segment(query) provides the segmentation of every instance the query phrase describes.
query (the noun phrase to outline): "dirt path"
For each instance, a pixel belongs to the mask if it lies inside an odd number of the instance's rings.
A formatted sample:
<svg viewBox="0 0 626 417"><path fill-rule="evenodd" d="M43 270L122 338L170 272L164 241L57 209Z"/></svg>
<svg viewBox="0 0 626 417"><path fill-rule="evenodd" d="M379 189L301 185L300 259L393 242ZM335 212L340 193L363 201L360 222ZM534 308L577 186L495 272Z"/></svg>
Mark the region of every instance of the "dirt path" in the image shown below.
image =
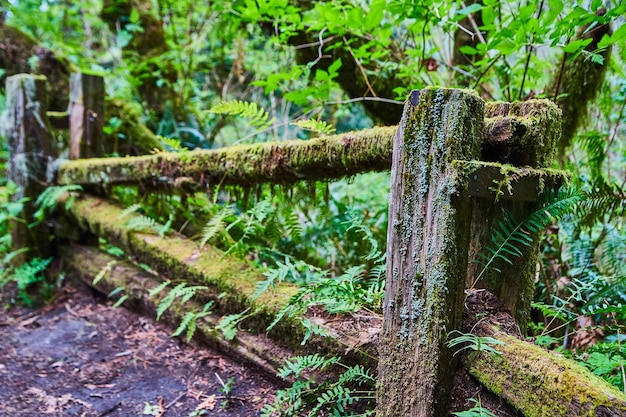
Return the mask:
<svg viewBox="0 0 626 417"><path fill-rule="evenodd" d="M276 388L271 382L215 352L192 345L186 345L168 336L170 332L158 323L122 308L115 308L100 303L90 295L67 288L56 303L34 312L16 309L7 312L4 308L0 311L0 416L108 416L112 417L149 415L158 416L258 416L263 404L272 401ZM0 293L1 306L6 304Z"/></svg>

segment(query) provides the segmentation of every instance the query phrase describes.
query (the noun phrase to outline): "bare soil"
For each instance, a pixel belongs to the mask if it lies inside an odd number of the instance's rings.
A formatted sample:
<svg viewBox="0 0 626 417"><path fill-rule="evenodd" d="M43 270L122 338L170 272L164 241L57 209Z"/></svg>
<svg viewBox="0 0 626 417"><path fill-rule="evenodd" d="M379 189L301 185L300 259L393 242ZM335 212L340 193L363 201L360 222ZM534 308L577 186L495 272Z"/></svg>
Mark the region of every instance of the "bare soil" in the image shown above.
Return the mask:
<svg viewBox="0 0 626 417"><path fill-rule="evenodd" d="M65 287L54 303L37 310L15 308L8 311L0 293L0 329L0 416L107 416L114 417L147 415L160 416L258 416L264 404L273 401L276 385L265 377L211 350L193 344L188 345L170 336L171 330L154 321L122 308L115 308L90 294Z"/></svg>

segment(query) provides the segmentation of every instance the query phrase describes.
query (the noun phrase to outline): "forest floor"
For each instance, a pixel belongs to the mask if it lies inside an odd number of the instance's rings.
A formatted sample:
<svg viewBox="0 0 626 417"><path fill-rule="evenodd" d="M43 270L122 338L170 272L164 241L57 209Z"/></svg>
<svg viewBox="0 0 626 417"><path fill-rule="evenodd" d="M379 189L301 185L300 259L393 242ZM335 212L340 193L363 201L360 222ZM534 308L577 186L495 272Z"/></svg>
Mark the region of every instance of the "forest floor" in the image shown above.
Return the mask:
<svg viewBox="0 0 626 417"><path fill-rule="evenodd" d="M0 309L0 416L57 416L114 417L147 415L158 416L258 416L264 404L272 401L277 387L273 382L218 353L193 343L187 344L169 336L171 331L153 320L143 317L124 308L115 308L87 293L66 286L53 303L37 310L16 308L10 310ZM8 303L0 292L0 306Z"/></svg>

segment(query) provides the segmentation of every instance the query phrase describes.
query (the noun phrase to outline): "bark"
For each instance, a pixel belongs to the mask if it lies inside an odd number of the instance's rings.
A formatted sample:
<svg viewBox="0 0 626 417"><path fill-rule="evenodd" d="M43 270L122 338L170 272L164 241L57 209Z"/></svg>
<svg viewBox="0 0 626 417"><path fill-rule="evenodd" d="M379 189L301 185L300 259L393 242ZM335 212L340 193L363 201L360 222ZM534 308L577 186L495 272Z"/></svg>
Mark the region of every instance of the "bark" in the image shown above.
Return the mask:
<svg viewBox="0 0 626 417"><path fill-rule="evenodd" d="M164 57L169 50L166 40L162 21L155 16L155 12L152 8L153 2L149 0L104 0L101 17L108 25L112 32L125 29L130 22L130 16L133 9L139 13L139 21L142 31L132 31L132 41L123 49L123 57L133 61L141 60L131 67L131 75L140 83L137 89L147 108L155 112L159 119L163 114L169 102L176 110L176 95L169 85L174 84L178 76L173 66ZM167 81L162 85L157 84L161 80Z"/></svg>
<svg viewBox="0 0 626 417"><path fill-rule="evenodd" d="M522 189L527 188L527 194L538 196L546 188L555 187L563 181L551 173L541 169L550 167L553 161L560 131L560 111L554 104L546 100L531 100L512 104L499 102L487 104L484 115L495 122L488 127L489 134L483 146L483 157L494 158L505 161L519 168L495 183L496 175L490 179L492 188L496 188L498 194L514 194L512 190L519 195ZM485 254L484 248L492 245L492 237L500 222L505 220L505 213L512 215L520 222L535 210L535 205L530 198L525 197L517 200L513 198L495 203L493 197L475 199L473 204L472 227L472 240L469 251L469 262L466 286L470 288L477 287L486 288L493 292L514 315L519 326L524 329L530 317L530 304L533 298L536 265L539 254L539 240L528 246L518 245L523 255L519 257L509 256L513 266L498 259L492 266L498 269L484 270L486 262L476 263L480 253ZM482 188L489 186L486 180ZM500 195L496 195L495 200L499 200ZM500 133L505 134L501 139Z"/></svg>
<svg viewBox="0 0 626 417"><path fill-rule="evenodd" d="M483 26L482 13L480 12L470 14L465 18L458 22L459 26L454 33L454 43L452 59L451 63L454 69L458 68L471 74L471 68L474 63L483 57L479 54L469 55L461 51L464 46L475 47L481 42L476 29ZM460 71L454 71L455 77L458 84L463 87L471 87L473 83L473 79ZM471 0L464 3L467 6L478 3L478 0Z"/></svg>
<svg viewBox="0 0 626 417"><path fill-rule="evenodd" d="M97 157L101 157L105 154L103 130L104 108L104 81L103 77L78 73L74 73L71 77L70 90L70 145L69 158L73 159Z"/></svg>
<svg viewBox="0 0 626 417"><path fill-rule="evenodd" d="M378 404L378 416L446 416L455 365L452 355L445 345L447 332L460 327L469 235L470 199L462 195L453 160L470 160L479 158L483 134L483 102L478 96L466 90L425 89L420 92L414 91L406 105L402 121L394 138L387 250L387 284L383 308L384 318L380 344Z"/></svg>

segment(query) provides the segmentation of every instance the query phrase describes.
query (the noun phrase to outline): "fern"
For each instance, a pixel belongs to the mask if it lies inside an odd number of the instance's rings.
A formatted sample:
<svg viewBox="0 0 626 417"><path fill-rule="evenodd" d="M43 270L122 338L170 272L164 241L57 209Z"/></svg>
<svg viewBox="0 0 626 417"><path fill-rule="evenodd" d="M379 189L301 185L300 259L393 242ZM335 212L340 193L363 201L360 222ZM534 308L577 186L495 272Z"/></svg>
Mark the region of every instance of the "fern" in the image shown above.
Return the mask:
<svg viewBox="0 0 626 417"><path fill-rule="evenodd" d="M117 218L118 220L126 217L133 213L137 212L142 209L141 204L137 203L131 205L122 211L122 212Z"/></svg>
<svg viewBox="0 0 626 417"><path fill-rule="evenodd" d="M46 259L36 258L28 262L17 267L4 270L0 270L0 288L13 281L16 285L16 292L17 300L20 304L31 307L34 301L29 293L30 286L45 282L45 271L52 261L52 258ZM39 289L40 294L45 296L47 292L52 291L49 286L45 285Z"/></svg>
<svg viewBox="0 0 626 417"><path fill-rule="evenodd" d="M149 293L148 293L151 298L163 291L163 290L172 282L168 280L163 282L156 287L150 290Z"/></svg>
<svg viewBox="0 0 626 417"><path fill-rule="evenodd" d="M172 333L171 337L176 337L180 335L184 332L186 333L185 336L186 342L189 343L195 332L197 320L211 314L210 308L212 307L213 303L212 301L205 304L202 310L198 312L187 312L184 316L181 322L176 330Z"/></svg>
<svg viewBox="0 0 626 417"><path fill-rule="evenodd" d="M274 118L270 118L269 114L262 108L261 108L255 103L237 100L231 101L224 101L211 108L209 112L217 114L224 114L237 115L248 119L249 124L259 130L264 130L273 124L275 120Z"/></svg>
<svg viewBox="0 0 626 417"><path fill-rule="evenodd" d="M574 210L577 204L584 200L584 194L575 189L562 189L557 192L549 190L545 193L543 204L519 223L510 212L505 212L503 220L499 221L492 235L492 243L480 253L477 261L483 264L483 268L476 278L474 284L480 280L486 271L491 270L501 272L494 264L498 259L512 265L513 259L522 255L522 248L530 246L534 240L534 236L540 231Z"/></svg>
<svg viewBox="0 0 626 417"><path fill-rule="evenodd" d="M143 215L137 215L125 222L125 227L130 231L159 234L159 224L153 219L147 216Z"/></svg>
<svg viewBox="0 0 626 417"><path fill-rule="evenodd" d="M295 125L302 129L307 130L313 131L325 135L329 135L335 133L335 128L331 125L326 122L312 119L305 119L303 120L299 120L291 123L291 125Z"/></svg>
<svg viewBox="0 0 626 417"><path fill-rule="evenodd" d="M481 337L468 333L462 333L456 330L449 333L447 336L449 340L445 343L448 348L454 348L459 346L455 351L453 356L464 350L469 349L476 351L481 351L493 353L498 355L502 354L492 346L503 345L506 343L490 337ZM451 338L453 334L458 334L458 336Z"/></svg>
<svg viewBox="0 0 626 417"><path fill-rule="evenodd" d="M341 416L355 415L347 409L359 401L369 401L367 405L372 406L374 395L375 379L368 370L363 369L360 365L349 367L341 363L341 357L325 357L318 354L296 357L287 361L279 371L279 375L283 378L296 378L288 389L278 390L274 404L266 404L262 410L261 416L299 416L306 415L311 417L320 415ZM318 383L312 376L331 367L342 367L346 370L335 379L326 379ZM375 411L370 408L358 415L365 416L373 415ZM367 389L360 391L355 390L354 387L365 385Z"/></svg>
<svg viewBox="0 0 626 417"><path fill-rule="evenodd" d="M238 314L232 314L222 317L217 325L215 326L217 330L221 331L225 339L229 341L233 340L235 338L238 331L237 327L242 321L251 316L257 313L258 309L254 313L247 314L250 309L249 308Z"/></svg>
<svg viewBox="0 0 626 417"><path fill-rule="evenodd" d="M187 286L188 283L182 282L170 290L166 296L161 300L157 308L157 320L159 320L163 313L173 304L176 299L180 298L180 302L184 303L190 300L195 295L198 290L204 290L209 287L203 286Z"/></svg>
<svg viewBox="0 0 626 417"><path fill-rule="evenodd" d="M226 228L226 219L234 215L232 208L227 206L221 210L207 222L202 231L202 235L200 245L202 247L210 240L215 236Z"/></svg>
<svg viewBox="0 0 626 417"><path fill-rule="evenodd" d="M35 212L34 217L40 221L45 217L46 213L52 212L56 207L61 198L69 193L69 197L66 201L65 206L66 211L70 208L75 200L75 193L84 189L79 185L69 184L70 185L53 186L47 187L38 197L34 204L40 208Z"/></svg>
<svg viewBox="0 0 626 417"><path fill-rule="evenodd" d="M108 273L112 271L113 267L117 262L116 260L107 263L98 273L94 278L92 282L92 285L97 285Z"/></svg>
<svg viewBox="0 0 626 417"><path fill-rule="evenodd" d="M453 413L454 416L459 417L496 417L496 415L489 410L483 407L481 402L480 395L477 401L474 397L469 400L475 404L472 408L467 410Z"/></svg>

